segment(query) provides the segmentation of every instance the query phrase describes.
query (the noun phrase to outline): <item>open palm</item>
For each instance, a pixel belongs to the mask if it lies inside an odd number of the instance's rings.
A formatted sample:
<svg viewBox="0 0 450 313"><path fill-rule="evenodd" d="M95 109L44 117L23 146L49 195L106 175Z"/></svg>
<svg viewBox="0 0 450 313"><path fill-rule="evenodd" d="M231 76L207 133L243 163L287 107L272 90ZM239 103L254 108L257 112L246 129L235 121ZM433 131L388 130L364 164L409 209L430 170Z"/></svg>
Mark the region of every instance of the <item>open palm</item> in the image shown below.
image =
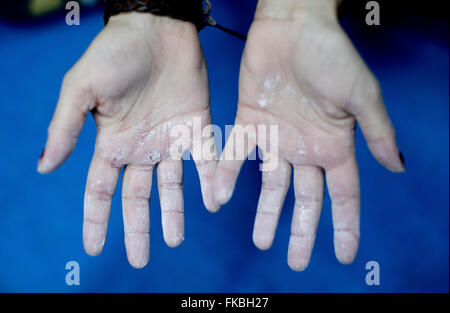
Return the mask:
<svg viewBox="0 0 450 313"><path fill-rule="evenodd" d="M161 204L164 239L169 246L178 246L184 240L184 216L182 168L181 153L192 146L189 140L175 147L175 139L170 134L171 128L176 125L192 126L192 118L200 119L203 125L210 125L209 94L206 68L195 27L189 23L148 14L130 13L112 17L109 23L93 42L83 57L65 76L58 105L50 127L46 150L38 165L38 170L43 173L51 172L64 161L73 149L88 112L92 111L98 130L95 151L88 174L85 193L83 238L85 249L89 255L96 255L103 251L111 202L121 168L124 167L122 197L125 238L128 259L131 265L137 268L145 266L149 259L149 200L151 189L153 168L157 165L158 186ZM196 162L200 178L205 206L209 209L214 209L211 184L215 168L215 161L204 161L198 158Z"/></svg>
<svg viewBox="0 0 450 313"><path fill-rule="evenodd" d="M351 263L356 255L359 239L359 221L360 199L358 172L354 149L354 134L355 120L360 124L372 153L385 166L395 172L404 170L395 141L394 132L383 104L378 84L335 19L327 20L305 15L302 20L288 20L256 18L251 28L243 56L241 68L238 110L235 125L278 125L277 151L262 151L268 155L264 159L278 158L278 165L274 170L263 171L261 192L254 227L253 238L255 245L261 249L268 249L272 244L284 199L290 183L291 168L294 168L295 205L293 214L288 256L288 263L293 270L303 270L308 264L313 247L323 199L325 176L332 203L335 251L340 263ZM220 204L226 203L231 196L243 160L227 160L223 157L229 149L237 150L228 141L217 168L214 185L216 201ZM257 139L247 136L250 147L258 145Z"/></svg>

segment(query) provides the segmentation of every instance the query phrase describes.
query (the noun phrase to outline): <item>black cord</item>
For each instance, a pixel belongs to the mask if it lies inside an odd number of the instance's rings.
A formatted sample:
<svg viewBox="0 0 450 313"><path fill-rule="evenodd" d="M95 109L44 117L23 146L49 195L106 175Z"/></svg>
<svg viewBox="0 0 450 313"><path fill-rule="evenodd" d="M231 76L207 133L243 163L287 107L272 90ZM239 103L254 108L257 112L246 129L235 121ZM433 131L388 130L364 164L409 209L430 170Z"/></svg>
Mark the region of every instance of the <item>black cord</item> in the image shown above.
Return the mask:
<svg viewBox="0 0 450 313"><path fill-rule="evenodd" d="M246 39L247 41L247 36L244 35L240 33L222 26L221 25L216 23L215 25L211 25L211 26L219 29L229 34L245 41Z"/></svg>
<svg viewBox="0 0 450 313"><path fill-rule="evenodd" d="M223 31L242 40L247 40L247 36L244 35L231 29L225 27L219 24L217 24L210 14L212 10L212 6L210 0L203 0L202 2L204 6L203 9L204 18L205 24L214 27Z"/></svg>

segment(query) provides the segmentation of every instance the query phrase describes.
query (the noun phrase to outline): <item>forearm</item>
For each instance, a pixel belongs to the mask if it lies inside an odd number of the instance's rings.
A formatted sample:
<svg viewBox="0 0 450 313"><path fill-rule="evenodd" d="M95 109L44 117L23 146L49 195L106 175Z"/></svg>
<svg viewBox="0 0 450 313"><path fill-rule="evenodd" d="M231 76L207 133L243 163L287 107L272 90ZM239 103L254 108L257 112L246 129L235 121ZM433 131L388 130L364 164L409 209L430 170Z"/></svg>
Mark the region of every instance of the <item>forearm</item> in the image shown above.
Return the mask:
<svg viewBox="0 0 450 313"><path fill-rule="evenodd" d="M265 0L259 0L255 15L255 19L265 19L294 20L301 18L307 13L334 19L337 19L337 8L342 0Z"/></svg>

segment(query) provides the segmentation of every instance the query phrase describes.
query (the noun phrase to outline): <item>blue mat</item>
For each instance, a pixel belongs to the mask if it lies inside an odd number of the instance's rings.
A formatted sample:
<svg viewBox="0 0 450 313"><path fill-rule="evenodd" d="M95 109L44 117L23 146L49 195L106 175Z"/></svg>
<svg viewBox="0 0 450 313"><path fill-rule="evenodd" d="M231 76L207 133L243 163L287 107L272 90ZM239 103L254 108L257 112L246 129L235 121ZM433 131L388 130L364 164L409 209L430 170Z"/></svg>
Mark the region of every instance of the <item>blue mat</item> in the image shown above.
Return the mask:
<svg viewBox="0 0 450 313"><path fill-rule="evenodd" d="M297 273L290 270L286 260L291 217L294 199L292 187L288 194L273 247L264 253L253 246L251 236L261 179L257 161L246 162L240 175L233 199L216 215L211 214L203 207L197 175L192 160L184 163L185 185L186 241L178 248L172 249L163 244L158 193L153 189L151 203L151 263L142 270L135 270L127 263L124 245L120 193L115 195L112 206L107 242L103 253L97 257L89 257L84 253L82 243L82 213L84 186L95 138L95 124L90 116L82 133L76 149L67 162L55 173L45 176L39 175L35 170L37 161L46 139L46 130L56 104L63 75L80 56L94 37L102 28L101 12L94 12L81 15L81 26L70 27L65 24L63 16L39 25L18 26L0 22L0 139L2 146L0 157L0 292L297 292L428 292L449 291L449 76L448 22L437 22L422 18L403 20L388 28L379 27L368 41L364 32L354 28L351 20L341 21L363 56L380 81L389 113L397 130L399 144L406 158L408 172L397 176L384 169L371 157L359 130L357 134L357 155L361 173L362 203L361 244L355 263L346 266L339 264L334 255L331 223L330 200L326 198L311 262L306 272ZM233 123L238 93L238 73L244 42L214 29L206 29L200 33L209 69L213 122L221 126ZM246 33L252 18L253 2L242 4L236 1L216 1L214 16L220 23ZM381 270L381 286L367 286L365 282L365 264L372 260L379 262ZM80 286L65 285L66 261L79 261L81 274Z"/></svg>

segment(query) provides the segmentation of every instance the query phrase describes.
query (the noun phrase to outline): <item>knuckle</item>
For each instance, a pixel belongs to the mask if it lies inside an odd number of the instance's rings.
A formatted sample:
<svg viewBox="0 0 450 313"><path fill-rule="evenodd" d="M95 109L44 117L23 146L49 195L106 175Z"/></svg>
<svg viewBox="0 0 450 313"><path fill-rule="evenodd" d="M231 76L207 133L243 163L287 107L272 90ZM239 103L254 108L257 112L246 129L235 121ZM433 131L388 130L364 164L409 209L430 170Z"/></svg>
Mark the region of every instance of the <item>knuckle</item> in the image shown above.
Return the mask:
<svg viewBox="0 0 450 313"><path fill-rule="evenodd" d="M147 235L149 234L149 230L148 229L140 228L136 228L128 227L130 228L126 228L125 231L124 231L127 236L140 235Z"/></svg>
<svg viewBox="0 0 450 313"><path fill-rule="evenodd" d="M292 237L299 239L314 239L316 235L315 231L314 230L304 231L306 230L296 229L292 229L291 234Z"/></svg>
<svg viewBox="0 0 450 313"><path fill-rule="evenodd" d="M90 190L89 193L89 195L93 197L95 199L101 201L110 201L112 198L112 192L111 192L107 190Z"/></svg>
<svg viewBox="0 0 450 313"><path fill-rule="evenodd" d="M349 234L353 236L354 238L358 238L360 237L359 228L354 226L337 226L339 227L334 227L334 232L336 235L343 234Z"/></svg>
<svg viewBox="0 0 450 313"><path fill-rule="evenodd" d="M161 211L163 215L172 215L170 214L179 215L184 215L184 209L182 208L173 208L167 207L169 208L161 208L163 209Z"/></svg>
<svg viewBox="0 0 450 313"><path fill-rule="evenodd" d="M89 224L99 226L104 226L106 225L106 221L103 219L92 217L85 217L83 220L83 221L85 224Z"/></svg>
<svg viewBox="0 0 450 313"><path fill-rule="evenodd" d="M126 194L122 196L123 199L128 201L137 202L145 202L149 200L149 198L147 195L143 194L132 194L130 195Z"/></svg>
<svg viewBox="0 0 450 313"><path fill-rule="evenodd" d="M172 182L168 181L170 182L164 182L160 183L160 188L164 190L178 190L183 189L183 183L181 182Z"/></svg>
<svg viewBox="0 0 450 313"><path fill-rule="evenodd" d="M271 191L275 191L284 190L287 186L285 183L281 182L271 181L267 181L263 179L262 182L261 188L262 190Z"/></svg>
<svg viewBox="0 0 450 313"><path fill-rule="evenodd" d="M347 192L337 191L339 192L334 192L332 196L332 200L333 204L340 206L340 205L344 205L350 202L357 201L359 200L359 194L355 192Z"/></svg>
<svg viewBox="0 0 450 313"><path fill-rule="evenodd" d="M321 199L310 196L304 197L306 196L302 196L300 197L296 197L296 208L303 210L312 209L314 209L321 206L322 202Z"/></svg>
<svg viewBox="0 0 450 313"><path fill-rule="evenodd" d="M150 197L151 189L151 185L149 184L137 184L129 183L128 181L128 185L124 187L122 194L122 198L125 200L136 201L148 201Z"/></svg>
<svg viewBox="0 0 450 313"><path fill-rule="evenodd" d="M92 197L97 200L106 201L107 201L111 200L114 192L114 188L108 183L101 180L99 180L94 183L90 185L86 192L88 196Z"/></svg>

